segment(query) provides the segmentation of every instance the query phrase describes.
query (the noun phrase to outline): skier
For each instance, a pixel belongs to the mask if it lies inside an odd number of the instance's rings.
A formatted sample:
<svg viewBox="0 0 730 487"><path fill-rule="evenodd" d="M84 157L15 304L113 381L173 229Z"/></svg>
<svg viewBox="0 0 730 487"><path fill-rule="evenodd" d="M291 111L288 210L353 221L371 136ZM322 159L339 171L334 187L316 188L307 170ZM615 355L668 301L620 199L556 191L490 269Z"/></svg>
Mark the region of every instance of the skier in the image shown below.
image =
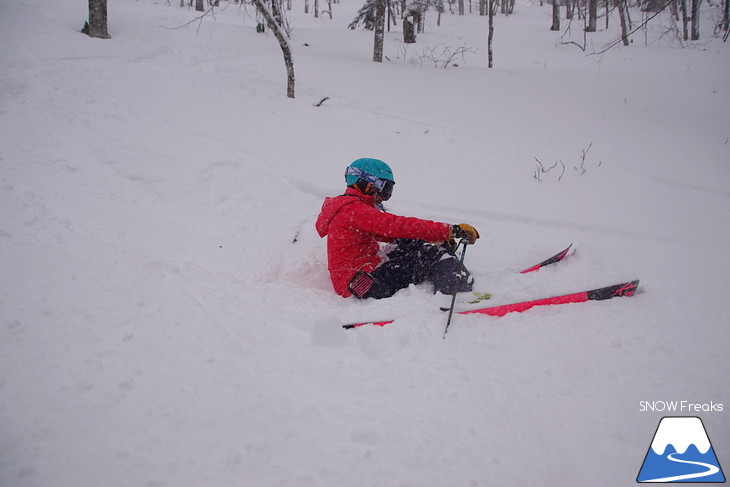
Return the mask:
<svg viewBox="0 0 730 487"><path fill-rule="evenodd" d="M473 279L455 254L455 240L464 238L473 245L479 237L477 230L469 224L451 224L395 215L386 212L381 203L391 197L395 182L391 168L381 160L369 158L356 159L346 168L345 177L347 187L345 193L339 196L326 198L316 224L316 228L321 238L327 236L328 267L334 290L343 297L372 298L378 299L390 297L401 289L430 280L434 286L434 292L451 294L472 290Z"/></svg>

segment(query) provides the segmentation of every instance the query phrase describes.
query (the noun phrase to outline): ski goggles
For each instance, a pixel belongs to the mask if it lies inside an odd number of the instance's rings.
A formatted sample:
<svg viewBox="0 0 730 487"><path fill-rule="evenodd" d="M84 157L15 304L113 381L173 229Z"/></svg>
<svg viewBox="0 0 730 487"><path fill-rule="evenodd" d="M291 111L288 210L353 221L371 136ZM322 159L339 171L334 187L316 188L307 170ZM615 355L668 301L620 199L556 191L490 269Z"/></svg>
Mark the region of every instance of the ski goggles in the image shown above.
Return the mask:
<svg viewBox="0 0 730 487"><path fill-rule="evenodd" d="M371 174L359 168L348 166L346 170L345 176L355 176L373 185L383 200L388 200L392 195L393 188L395 183L391 180L377 178Z"/></svg>

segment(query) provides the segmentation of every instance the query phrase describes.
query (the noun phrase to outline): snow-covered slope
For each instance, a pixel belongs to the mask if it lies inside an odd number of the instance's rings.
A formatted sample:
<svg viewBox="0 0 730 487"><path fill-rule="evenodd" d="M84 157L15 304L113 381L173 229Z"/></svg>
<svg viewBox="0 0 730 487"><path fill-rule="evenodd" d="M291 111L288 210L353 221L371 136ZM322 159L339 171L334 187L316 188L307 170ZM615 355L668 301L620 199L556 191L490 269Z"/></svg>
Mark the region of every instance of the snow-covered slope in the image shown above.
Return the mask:
<svg viewBox="0 0 730 487"><path fill-rule="evenodd" d="M637 33L631 46L588 57L550 31L550 6L519 4L514 16L496 18L494 69L486 69L486 19L445 15L439 29L432 19L416 45L404 49L395 30L386 37L386 63L371 63L372 33L345 29L359 5L349 0L334 5L334 19L305 17L296 1L292 17L297 99L286 99L282 57L273 35L256 35L251 11L232 5L180 30L196 13L163 2L118 0L109 4L111 41L94 40L79 34L87 5L46 5L20 0L0 4L0 337L0 486L293 486L626 485L633 482L661 413L639 413L639 401L672 399L729 404L727 371L730 240L729 48L709 34L685 50ZM363 155L389 161L398 181L390 209L397 213L477 226L483 236L466 257L481 289L492 292L495 304L593 288L640 277L643 291L632 298L534 310L502 318L459 316L442 340L446 299L417 286L381 303L343 300L332 293L326 269L325 246L312 227L323 197L342 192L344 166ZM453 69L419 66L425 45L477 48ZM730 450L730 428L720 413L703 416L721 463ZM564 262L528 276L515 273L573 242L578 250ZM340 322L396 317L393 326L342 331ZM589 37L596 49L617 36L615 17L610 30ZM536 177L536 159L557 168Z"/></svg>
<svg viewBox="0 0 730 487"><path fill-rule="evenodd" d="M700 453L704 454L710 449L711 445L701 421L697 418L668 417L662 420L653 440L651 446L656 454L662 455L668 445L672 444L678 453L684 453L690 445L695 445Z"/></svg>

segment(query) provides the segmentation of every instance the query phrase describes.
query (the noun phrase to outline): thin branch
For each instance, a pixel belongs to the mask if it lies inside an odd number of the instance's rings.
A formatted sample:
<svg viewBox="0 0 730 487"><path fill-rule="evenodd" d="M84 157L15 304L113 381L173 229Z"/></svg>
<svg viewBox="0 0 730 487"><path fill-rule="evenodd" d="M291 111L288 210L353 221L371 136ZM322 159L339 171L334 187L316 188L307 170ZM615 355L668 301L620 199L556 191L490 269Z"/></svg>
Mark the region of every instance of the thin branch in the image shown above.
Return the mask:
<svg viewBox="0 0 730 487"><path fill-rule="evenodd" d="M674 0L669 0L666 4L653 15L649 17L641 24L634 29L626 35L627 38L639 30L640 30L653 19L665 10L668 6L672 4ZM599 55L603 54L617 45L623 41L623 35L602 50L598 52L589 53L588 55Z"/></svg>
<svg viewBox="0 0 730 487"><path fill-rule="evenodd" d="M590 150L592 146L592 141L587 148L581 149L581 162L584 164L586 160L588 153Z"/></svg>
<svg viewBox="0 0 730 487"><path fill-rule="evenodd" d="M560 40L561 45L567 45L574 44L584 52L585 52L587 43L587 31L583 28L583 44L581 45L574 41L562 41L562 40L571 30L572 20L571 18L566 29L561 37L561 41Z"/></svg>
<svg viewBox="0 0 730 487"><path fill-rule="evenodd" d="M535 159L538 164L538 166L533 174L533 176L538 182L541 181L540 174L544 174L555 168L559 163L562 167L561 173L557 181L561 181L563 176L565 172L565 164L561 161L557 161L551 166L546 169L544 165L536 156Z"/></svg>
<svg viewBox="0 0 730 487"><path fill-rule="evenodd" d="M179 26L175 27L159 26L165 29L172 30L178 30L189 26L197 21L198 25L197 31L199 32L202 24L203 19L209 14L215 19L214 9L217 6L213 5L209 9L199 16L194 18L191 20Z"/></svg>

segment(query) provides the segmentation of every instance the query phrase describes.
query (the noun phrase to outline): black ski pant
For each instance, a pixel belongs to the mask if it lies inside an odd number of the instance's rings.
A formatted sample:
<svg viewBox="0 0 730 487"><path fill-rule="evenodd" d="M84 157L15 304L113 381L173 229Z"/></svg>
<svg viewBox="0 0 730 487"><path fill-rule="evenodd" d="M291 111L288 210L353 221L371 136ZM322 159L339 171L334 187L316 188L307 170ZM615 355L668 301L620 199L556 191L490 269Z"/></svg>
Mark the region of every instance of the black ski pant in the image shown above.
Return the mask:
<svg viewBox="0 0 730 487"><path fill-rule="evenodd" d="M432 244L421 240L397 239L394 248L387 253L387 260L370 273L373 281L372 286L363 298L371 297L377 299L390 297L398 291L411 285L431 281L434 286L434 292L441 292L445 294L453 294L457 292L471 291L473 282L469 273L455 254L455 247L444 244Z"/></svg>

